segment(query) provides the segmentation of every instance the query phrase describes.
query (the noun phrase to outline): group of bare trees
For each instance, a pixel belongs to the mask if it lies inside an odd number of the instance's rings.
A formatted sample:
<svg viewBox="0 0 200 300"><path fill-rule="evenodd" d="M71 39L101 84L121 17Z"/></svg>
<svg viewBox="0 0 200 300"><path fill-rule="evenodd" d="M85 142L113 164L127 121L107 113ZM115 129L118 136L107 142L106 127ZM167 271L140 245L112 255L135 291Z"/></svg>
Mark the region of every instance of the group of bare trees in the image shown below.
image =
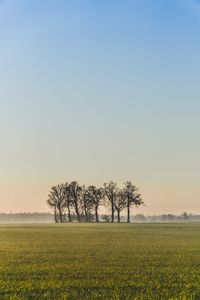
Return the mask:
<svg viewBox="0 0 200 300"><path fill-rule="evenodd" d="M120 189L115 182L104 183L102 187L80 185L75 180L70 183L60 184L56 186L51 187L48 197L47 203L49 207L53 208L56 223L72 222L73 220L77 220L79 222L100 222L99 213L99 209L101 206L105 208L110 208L111 212L111 218L104 219L113 223L117 216L117 222L120 222L120 217L122 212L126 211L127 218L127 222L130 223L130 210L132 205L139 206L143 203L141 196L138 192L138 188L129 181L125 183L123 188Z"/></svg>

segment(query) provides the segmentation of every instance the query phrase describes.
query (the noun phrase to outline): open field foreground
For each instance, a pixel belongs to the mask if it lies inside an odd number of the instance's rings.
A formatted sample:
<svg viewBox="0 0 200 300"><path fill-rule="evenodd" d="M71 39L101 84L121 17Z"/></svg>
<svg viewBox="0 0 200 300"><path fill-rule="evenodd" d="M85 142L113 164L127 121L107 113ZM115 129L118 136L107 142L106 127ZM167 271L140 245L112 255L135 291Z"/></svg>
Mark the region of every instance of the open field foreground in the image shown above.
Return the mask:
<svg viewBox="0 0 200 300"><path fill-rule="evenodd" d="M0 299L136 299L200 299L200 224L134 224L130 225L124 224L60 224L55 225L0 225Z"/></svg>

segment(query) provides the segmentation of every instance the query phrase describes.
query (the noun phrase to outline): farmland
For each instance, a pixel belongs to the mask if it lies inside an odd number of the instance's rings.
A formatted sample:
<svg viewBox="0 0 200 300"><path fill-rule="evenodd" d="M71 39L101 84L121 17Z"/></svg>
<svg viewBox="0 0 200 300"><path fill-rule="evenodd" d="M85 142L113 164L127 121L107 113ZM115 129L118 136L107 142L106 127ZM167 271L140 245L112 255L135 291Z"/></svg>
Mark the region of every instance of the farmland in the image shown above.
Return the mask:
<svg viewBox="0 0 200 300"><path fill-rule="evenodd" d="M200 299L200 224L189 224L69 224L35 225L0 225L0 299L137 299Z"/></svg>

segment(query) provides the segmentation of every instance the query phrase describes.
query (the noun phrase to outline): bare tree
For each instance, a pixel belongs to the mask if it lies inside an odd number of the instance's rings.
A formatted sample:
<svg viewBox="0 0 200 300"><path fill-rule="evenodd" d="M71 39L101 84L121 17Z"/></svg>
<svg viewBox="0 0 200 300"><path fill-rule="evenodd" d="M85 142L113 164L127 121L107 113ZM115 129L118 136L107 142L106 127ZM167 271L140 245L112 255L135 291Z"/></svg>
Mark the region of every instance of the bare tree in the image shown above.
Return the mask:
<svg viewBox="0 0 200 300"><path fill-rule="evenodd" d="M63 220L63 211L65 206L65 202L64 189L62 184L60 185L59 185L51 187L50 194L49 192L49 197L47 201L48 205L53 206L56 214L57 209L58 210L59 218L59 220L62 224Z"/></svg>
<svg viewBox="0 0 200 300"><path fill-rule="evenodd" d="M86 223L87 221L88 223L91 219L91 212L93 208L93 202L92 202L90 190L84 185L82 187L82 209L84 213Z"/></svg>
<svg viewBox="0 0 200 300"><path fill-rule="evenodd" d="M114 201L115 208L117 212L117 220L119 224L120 221L120 215L121 211L123 211L127 206L126 196L124 192L124 191L119 189L117 192L115 199L115 203Z"/></svg>
<svg viewBox="0 0 200 300"><path fill-rule="evenodd" d="M70 189L70 185L67 183L66 182L63 186L64 191L65 203L65 207L67 208L67 212L68 222L72 222L72 217L71 215L72 203Z"/></svg>
<svg viewBox="0 0 200 300"><path fill-rule="evenodd" d="M72 204L74 207L75 212L77 216L77 219L80 223L81 219L81 215L80 213L81 203L82 191L82 187L75 181L72 181L69 185L70 196L71 198Z"/></svg>
<svg viewBox="0 0 200 300"><path fill-rule="evenodd" d="M47 201L47 205L51 208L53 209L54 213L54 218L56 224L58 221L57 209L57 205L55 197L50 193L49 193Z"/></svg>
<svg viewBox="0 0 200 300"><path fill-rule="evenodd" d="M89 195L88 193L90 203L94 206L95 214L95 218L96 222L99 222L98 209L101 204L101 202L103 198L104 192L102 188L98 188L94 186L90 186L88 187Z"/></svg>
<svg viewBox="0 0 200 300"><path fill-rule="evenodd" d="M126 199L127 207L127 223L130 223L130 209L132 204L136 205L134 206L139 206L144 203L143 202L141 198L141 194L137 193L138 192L138 188L129 181L127 181L123 189L124 194Z"/></svg>
<svg viewBox="0 0 200 300"><path fill-rule="evenodd" d="M114 203L116 202L117 194L117 184L115 182L111 181L108 183L104 183L104 192L107 198L111 205L111 222L114 222L114 215L116 208Z"/></svg>

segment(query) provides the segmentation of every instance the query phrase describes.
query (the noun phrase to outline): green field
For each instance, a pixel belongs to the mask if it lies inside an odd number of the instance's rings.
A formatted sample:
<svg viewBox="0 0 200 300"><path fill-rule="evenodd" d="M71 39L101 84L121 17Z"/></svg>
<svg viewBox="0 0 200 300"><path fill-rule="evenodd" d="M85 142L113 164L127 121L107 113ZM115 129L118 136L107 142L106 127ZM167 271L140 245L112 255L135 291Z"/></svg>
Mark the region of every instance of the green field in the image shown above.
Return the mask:
<svg viewBox="0 0 200 300"><path fill-rule="evenodd" d="M200 299L200 224L134 224L130 225L122 224L59 224L55 225L0 225L0 299L136 299Z"/></svg>

